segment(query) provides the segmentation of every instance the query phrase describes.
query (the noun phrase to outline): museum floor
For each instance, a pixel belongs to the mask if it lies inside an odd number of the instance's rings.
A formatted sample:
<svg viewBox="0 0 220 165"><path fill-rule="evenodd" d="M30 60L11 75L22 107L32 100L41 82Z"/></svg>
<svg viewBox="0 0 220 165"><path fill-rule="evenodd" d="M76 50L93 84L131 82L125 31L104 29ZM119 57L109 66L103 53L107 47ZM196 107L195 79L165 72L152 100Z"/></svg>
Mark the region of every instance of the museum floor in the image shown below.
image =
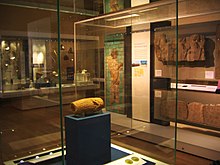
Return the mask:
<svg viewBox="0 0 220 165"><path fill-rule="evenodd" d="M60 146L60 124L59 114L60 116L59 106L54 106L46 108L40 108L29 110L18 110L14 104L13 100L0 100L0 129L1 133L0 140L0 164L7 160L12 160L17 158L52 149ZM116 144L125 148L127 148L139 153L146 155L155 159L159 159L166 162L164 158L168 157L173 160L173 149L166 152L153 143L145 141L133 136L129 136L132 134L118 134L116 129L121 130L120 126L113 124L112 127L114 130L112 133L112 143ZM212 161L210 160L184 153L185 152L177 152L177 160L176 164L181 165L195 165L199 164L204 165L209 165ZM69 105L63 105L63 117L72 113L70 109ZM37 104L43 105L47 103L42 102Z"/></svg>

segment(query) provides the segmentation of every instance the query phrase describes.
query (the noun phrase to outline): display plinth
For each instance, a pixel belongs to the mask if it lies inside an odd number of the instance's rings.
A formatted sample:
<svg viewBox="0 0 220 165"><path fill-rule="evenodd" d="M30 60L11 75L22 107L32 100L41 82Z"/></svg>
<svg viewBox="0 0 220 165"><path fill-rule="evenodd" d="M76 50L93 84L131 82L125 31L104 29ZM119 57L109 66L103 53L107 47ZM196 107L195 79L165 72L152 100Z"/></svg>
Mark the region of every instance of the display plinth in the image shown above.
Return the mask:
<svg viewBox="0 0 220 165"><path fill-rule="evenodd" d="M110 130L110 113L103 113L101 114L97 114L90 116L85 117L67 116L65 118L65 126L66 132L65 130L66 140L66 165L101 165L107 163L111 161L111 153Z"/></svg>

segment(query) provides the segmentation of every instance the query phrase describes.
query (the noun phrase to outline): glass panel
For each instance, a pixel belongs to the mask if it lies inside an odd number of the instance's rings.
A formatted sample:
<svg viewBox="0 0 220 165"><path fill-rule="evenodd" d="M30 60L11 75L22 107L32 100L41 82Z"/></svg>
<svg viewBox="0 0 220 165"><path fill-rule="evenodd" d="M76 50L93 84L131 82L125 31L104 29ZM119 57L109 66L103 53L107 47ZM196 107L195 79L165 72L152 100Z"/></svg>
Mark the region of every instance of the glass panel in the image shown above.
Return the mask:
<svg viewBox="0 0 220 165"><path fill-rule="evenodd" d="M57 22L56 3L53 2L53 6L50 11L48 4L42 2L42 8L38 8L38 1L27 2L23 1L15 5L14 1L6 2L1 1L0 7L1 23L0 27L1 49L1 95L0 116L1 148L1 163L15 160L17 163L25 157L32 156L39 160L42 158L41 152L45 152L45 156L49 155L49 150L59 149L61 141L60 138L59 111L59 100L53 100L52 98L58 95L57 80L57 58L56 54L57 50Z"/></svg>
<svg viewBox="0 0 220 165"><path fill-rule="evenodd" d="M176 82L176 1L162 1L140 6L126 10L111 13L74 23L75 33L74 39L75 47L75 82L79 91L81 84L82 75L86 76L86 73L90 73L91 82L97 85L94 93L90 92L90 95L85 97L101 97L105 102L104 112L106 111L111 113L111 119L112 143L141 151L146 155L168 163L173 164L175 160L175 125L171 121L175 122L176 108L176 90L170 88L171 84ZM172 105L172 119L163 116L167 111L171 103ZM134 145L132 138L139 139ZM87 86L87 82L85 80L82 85ZM161 55L165 63L161 61Z"/></svg>
<svg viewBox="0 0 220 165"><path fill-rule="evenodd" d="M39 161L53 157L53 155L60 155L61 145L64 139L61 139L60 131L61 126L60 119L69 114L73 114L69 104L76 99L75 95L74 74L75 70L74 65L73 22L103 13L102 1L89 1L89 3L85 1L60 1L60 21L61 31L59 31L61 38L57 38L58 34L57 9L56 1L47 1L23 0L19 1L15 0L10 1L2 0L0 3L0 12L1 16L0 35L0 48L1 70L0 75L1 79L0 92L1 101L0 110L0 143L0 152L1 150L0 165L4 162L11 163L18 163L22 160L27 161L31 158L31 161ZM83 74L81 78L85 81L87 86L80 88L81 92L79 92L80 98L86 97L91 91L95 92L96 86L91 81L90 77L94 77L95 72L91 72L91 74L87 73L85 78ZM59 84L63 88L59 91ZM61 75L59 80L59 70ZM59 105L61 100L63 105ZM59 61L60 63L60 71L59 68Z"/></svg>
<svg viewBox="0 0 220 165"><path fill-rule="evenodd" d="M220 77L219 73L220 59L219 44L220 28L220 1L213 0L209 1L201 0L189 1L191 0L186 0L179 3L179 38L178 45L179 57L178 62L179 66L178 95L179 95L178 100L179 111L178 116L178 143L177 148L185 152L190 152L193 154L198 155L211 160L218 160L220 156L219 144L220 122L219 124L220 115L219 111L220 97L217 90ZM190 135L190 139L186 138ZM211 164L208 161L207 164Z"/></svg>
<svg viewBox="0 0 220 165"><path fill-rule="evenodd" d="M28 161L29 157L33 161L39 161L53 157L54 154L60 155L61 145L64 140L60 134L61 126L60 119L69 114L73 114L69 104L76 99L74 76L75 69L74 64L73 21L79 20L87 18L103 13L102 1L90 1L86 3L86 1L60 1L60 21L61 22L57 22L57 6L56 1L46 1L24 0L18 1L14 0L10 1L2 0L0 4L0 14L5 17L1 17L0 34L1 76L0 94L1 98L0 113L0 127L1 163L5 162L10 163L14 162L17 163L22 160ZM80 82L80 92L78 92L78 98L83 98L90 94L90 90L94 93L97 87L91 80L97 72L90 71L90 73L79 75L82 82ZM61 37L58 39L58 30L57 28L59 23L61 28L59 32ZM92 49L88 53L95 53ZM59 84L63 88L59 91ZM61 77L59 82L59 70Z"/></svg>

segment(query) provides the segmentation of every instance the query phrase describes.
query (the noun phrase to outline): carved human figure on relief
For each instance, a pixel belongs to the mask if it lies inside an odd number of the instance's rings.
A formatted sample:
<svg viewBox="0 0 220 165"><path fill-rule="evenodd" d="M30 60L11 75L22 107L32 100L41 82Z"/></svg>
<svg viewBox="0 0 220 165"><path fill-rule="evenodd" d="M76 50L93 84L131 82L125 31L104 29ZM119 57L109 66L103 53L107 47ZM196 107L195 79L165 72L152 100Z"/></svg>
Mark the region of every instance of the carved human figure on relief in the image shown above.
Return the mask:
<svg viewBox="0 0 220 165"><path fill-rule="evenodd" d="M123 67L123 63L119 63L117 59L118 53L117 49L112 49L111 51L111 55L107 57L107 63L110 73L111 79L110 77L111 82L110 87L110 102L111 104L115 103L119 103L119 93L120 77L120 71Z"/></svg>
<svg viewBox="0 0 220 165"><path fill-rule="evenodd" d="M159 61L168 61L168 55L169 45L165 34L161 34L155 38L155 49L156 57L157 57Z"/></svg>
<svg viewBox="0 0 220 165"><path fill-rule="evenodd" d="M187 61L194 61L205 60L204 45L205 47L205 39L203 35L195 34L194 34L189 37L189 48L190 46L187 56Z"/></svg>
<svg viewBox="0 0 220 165"><path fill-rule="evenodd" d="M110 0L110 7L111 11L114 11L112 12L117 11L119 10L119 7L118 0Z"/></svg>
<svg viewBox="0 0 220 165"><path fill-rule="evenodd" d="M168 49L169 61L176 61L176 45L175 40L171 40L169 46L168 44Z"/></svg>
<svg viewBox="0 0 220 165"><path fill-rule="evenodd" d="M188 45L187 38L185 37L181 38L179 38L178 43L178 61L186 61L187 53L188 49Z"/></svg>

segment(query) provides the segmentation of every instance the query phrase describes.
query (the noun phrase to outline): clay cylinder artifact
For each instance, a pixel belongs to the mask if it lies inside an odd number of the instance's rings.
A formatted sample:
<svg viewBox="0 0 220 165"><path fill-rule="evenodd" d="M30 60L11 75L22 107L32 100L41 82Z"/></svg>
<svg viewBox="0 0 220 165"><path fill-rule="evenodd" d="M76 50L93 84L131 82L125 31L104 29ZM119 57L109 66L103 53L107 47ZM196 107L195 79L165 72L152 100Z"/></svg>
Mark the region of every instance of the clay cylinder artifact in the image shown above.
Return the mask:
<svg viewBox="0 0 220 165"><path fill-rule="evenodd" d="M96 112L100 110L104 107L104 101L100 98L96 97L98 98L86 98L75 101L71 103L71 109L73 110L73 114L84 114L82 113L88 114L86 113L90 114Z"/></svg>

